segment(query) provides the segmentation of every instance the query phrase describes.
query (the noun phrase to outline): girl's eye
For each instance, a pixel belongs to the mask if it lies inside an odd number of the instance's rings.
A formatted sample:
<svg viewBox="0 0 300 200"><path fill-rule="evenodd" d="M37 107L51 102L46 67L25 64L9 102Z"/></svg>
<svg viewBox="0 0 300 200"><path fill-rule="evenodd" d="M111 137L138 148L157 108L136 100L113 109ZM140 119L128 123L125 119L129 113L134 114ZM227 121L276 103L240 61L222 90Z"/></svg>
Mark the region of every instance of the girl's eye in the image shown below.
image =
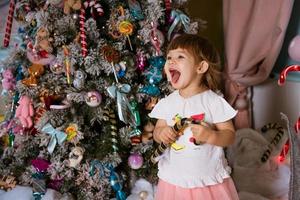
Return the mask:
<svg viewBox="0 0 300 200"><path fill-rule="evenodd" d="M180 55L177 57L180 59L184 58L184 56Z"/></svg>
<svg viewBox="0 0 300 200"><path fill-rule="evenodd" d="M168 55L167 60L171 60L171 56L170 58Z"/></svg>

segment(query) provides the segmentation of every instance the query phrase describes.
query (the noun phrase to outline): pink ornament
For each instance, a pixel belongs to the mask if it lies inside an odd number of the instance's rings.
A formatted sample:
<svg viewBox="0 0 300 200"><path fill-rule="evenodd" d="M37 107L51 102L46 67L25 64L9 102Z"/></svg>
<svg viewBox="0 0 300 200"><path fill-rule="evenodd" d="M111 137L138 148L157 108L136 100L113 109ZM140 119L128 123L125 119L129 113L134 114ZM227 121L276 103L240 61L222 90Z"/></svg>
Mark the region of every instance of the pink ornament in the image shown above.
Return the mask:
<svg viewBox="0 0 300 200"><path fill-rule="evenodd" d="M31 163L36 170L40 172L44 172L47 171L48 167L49 168L50 163L46 160L41 158L39 158L32 160Z"/></svg>
<svg viewBox="0 0 300 200"><path fill-rule="evenodd" d="M139 169L143 164L143 158L140 154L136 153L134 153L130 155L128 159L128 165L133 169Z"/></svg>
<svg viewBox="0 0 300 200"><path fill-rule="evenodd" d="M87 104L88 105L91 107L95 107L99 105L100 105L102 98L102 97L99 92L95 91L91 91L87 93L85 97L85 101Z"/></svg>
<svg viewBox="0 0 300 200"><path fill-rule="evenodd" d="M32 101L30 97L23 95L25 96L21 96L21 97L18 103L19 103L19 106L17 107L15 116L19 119L21 123L24 128L28 128L32 127L33 123L32 118L34 115L34 109L32 103Z"/></svg>
<svg viewBox="0 0 300 200"><path fill-rule="evenodd" d="M49 53L45 53L47 54L41 56L41 54L34 49L31 43L30 42L27 46L27 50L26 54L28 59L29 59L31 63L37 64L46 65L50 64L55 58L56 57Z"/></svg>
<svg viewBox="0 0 300 200"><path fill-rule="evenodd" d="M156 54L157 56L161 55L161 50L160 50L164 42L164 36L161 31L157 29L157 24L153 22L151 24L152 28L150 40L156 51Z"/></svg>
<svg viewBox="0 0 300 200"><path fill-rule="evenodd" d="M292 60L300 62L300 35L297 35L297 36L293 38L289 45L288 50L289 55Z"/></svg>
<svg viewBox="0 0 300 200"><path fill-rule="evenodd" d="M14 90L16 85L16 81L13 75L13 73L11 69L7 69L3 71L2 76L3 76L2 85L3 89L7 91L12 90Z"/></svg>
<svg viewBox="0 0 300 200"><path fill-rule="evenodd" d="M147 65L147 61L146 57L142 51L138 51L137 54L137 67L140 71L144 71L144 70Z"/></svg>

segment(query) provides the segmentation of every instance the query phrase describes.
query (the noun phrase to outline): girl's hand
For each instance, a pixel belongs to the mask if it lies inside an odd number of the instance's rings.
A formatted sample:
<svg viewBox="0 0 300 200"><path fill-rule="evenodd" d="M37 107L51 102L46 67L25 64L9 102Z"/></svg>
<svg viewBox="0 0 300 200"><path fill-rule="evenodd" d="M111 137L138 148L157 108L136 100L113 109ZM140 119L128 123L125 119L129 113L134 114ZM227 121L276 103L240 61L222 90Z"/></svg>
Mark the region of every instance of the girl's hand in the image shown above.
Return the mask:
<svg viewBox="0 0 300 200"><path fill-rule="evenodd" d="M191 124L190 127L193 134L193 136L195 139L196 144L206 143L211 134L212 128L213 127L204 122L201 122L201 124Z"/></svg>
<svg viewBox="0 0 300 200"><path fill-rule="evenodd" d="M169 126L165 126L161 131L160 135L159 135L161 142L163 142L165 144L171 144L175 142L177 138L177 135L175 131Z"/></svg>

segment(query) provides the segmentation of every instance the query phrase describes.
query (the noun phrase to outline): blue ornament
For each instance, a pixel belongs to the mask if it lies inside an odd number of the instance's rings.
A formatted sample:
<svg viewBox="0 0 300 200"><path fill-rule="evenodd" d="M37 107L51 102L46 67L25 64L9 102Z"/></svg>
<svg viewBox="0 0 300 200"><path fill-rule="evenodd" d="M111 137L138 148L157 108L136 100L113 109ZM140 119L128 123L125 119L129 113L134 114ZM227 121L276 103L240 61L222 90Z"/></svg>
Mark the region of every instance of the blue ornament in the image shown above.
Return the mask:
<svg viewBox="0 0 300 200"><path fill-rule="evenodd" d="M130 13L135 20L143 20L144 18L142 10L140 4L137 0L128 0L129 10L130 8Z"/></svg>
<svg viewBox="0 0 300 200"><path fill-rule="evenodd" d="M149 63L152 67L153 66L162 70L165 64L165 58L162 56L155 56L157 57L153 57L149 59Z"/></svg>
<svg viewBox="0 0 300 200"><path fill-rule="evenodd" d="M151 84L158 84L162 79L162 73L165 62L165 60L163 56L156 56L158 57L153 57L149 59L149 62L150 66L144 73L144 74L146 77L147 81Z"/></svg>
<svg viewBox="0 0 300 200"><path fill-rule="evenodd" d="M23 78L23 72L22 67L20 64L16 69L16 81L22 80Z"/></svg>
<svg viewBox="0 0 300 200"><path fill-rule="evenodd" d="M113 189L116 193L116 199L119 200L126 200L126 195L124 191L122 191L122 182L123 182L117 173L112 169L110 173L110 183Z"/></svg>
<svg viewBox="0 0 300 200"><path fill-rule="evenodd" d="M145 70L144 74L146 77L147 81L151 84L158 84L162 79L162 70L153 66L149 66L151 67L146 71Z"/></svg>
<svg viewBox="0 0 300 200"><path fill-rule="evenodd" d="M154 85L147 85L145 86L139 90L139 92L149 94L147 95L154 96L158 96L160 95L160 91L158 87Z"/></svg>
<svg viewBox="0 0 300 200"><path fill-rule="evenodd" d="M118 78L121 78L125 76L125 70L119 70L117 73Z"/></svg>

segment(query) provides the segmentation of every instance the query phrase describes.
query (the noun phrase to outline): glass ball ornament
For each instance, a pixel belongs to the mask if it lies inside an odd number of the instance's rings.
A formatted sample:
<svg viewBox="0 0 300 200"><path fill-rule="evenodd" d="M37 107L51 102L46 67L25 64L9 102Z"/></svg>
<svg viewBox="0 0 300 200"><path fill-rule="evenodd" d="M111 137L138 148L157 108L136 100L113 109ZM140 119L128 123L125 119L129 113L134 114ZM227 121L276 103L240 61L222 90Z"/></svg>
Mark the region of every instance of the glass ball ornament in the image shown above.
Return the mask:
<svg viewBox="0 0 300 200"><path fill-rule="evenodd" d="M91 92L87 92L87 94L85 96L85 100L86 104L90 106L91 107L98 107L96 106L100 105L101 101L102 101L102 97L100 93L96 91L89 91Z"/></svg>
<svg viewBox="0 0 300 200"><path fill-rule="evenodd" d="M128 165L133 169L138 169L142 167L143 163L143 157L138 153L134 153L130 155L128 159Z"/></svg>
<svg viewBox="0 0 300 200"><path fill-rule="evenodd" d="M58 60L59 59L54 59L50 64L50 69L52 73L56 74L60 74L64 72L64 67L63 63Z"/></svg>

